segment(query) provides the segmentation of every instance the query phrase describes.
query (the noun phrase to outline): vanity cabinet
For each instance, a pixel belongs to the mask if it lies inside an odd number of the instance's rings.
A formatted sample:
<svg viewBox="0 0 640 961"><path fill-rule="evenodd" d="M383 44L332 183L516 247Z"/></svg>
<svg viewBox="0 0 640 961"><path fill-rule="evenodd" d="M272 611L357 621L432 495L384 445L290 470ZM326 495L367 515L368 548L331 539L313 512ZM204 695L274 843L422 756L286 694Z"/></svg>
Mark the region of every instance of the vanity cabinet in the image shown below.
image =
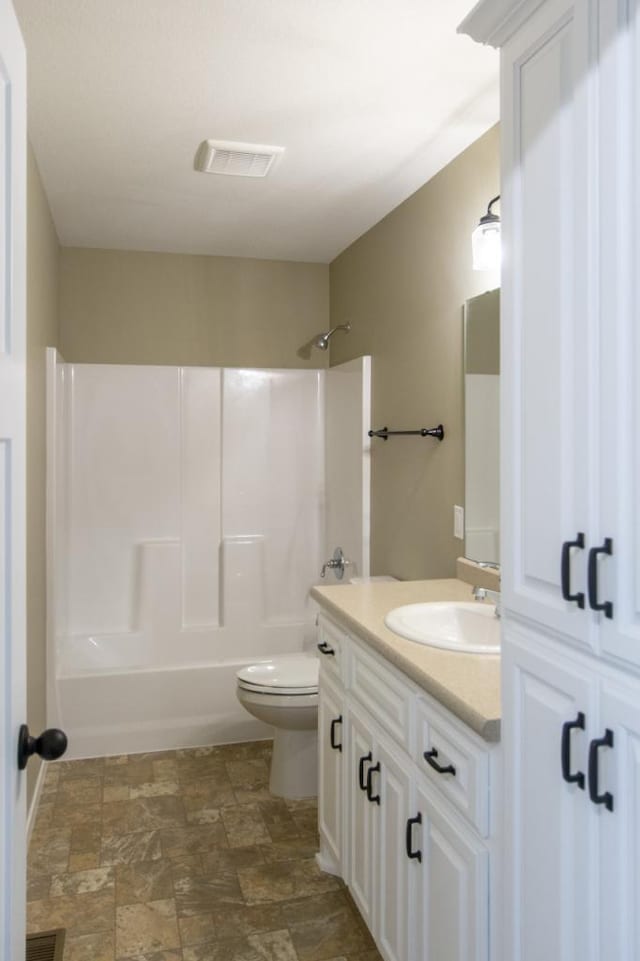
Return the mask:
<svg viewBox="0 0 640 961"><path fill-rule="evenodd" d="M639 738L640 670L640 392L640 326L638 322L640 107L640 4L637 0L483 0L462 24L461 31L501 49L502 218L504 249L501 307L502 359L501 397L503 612L503 730L505 789L504 957L510 961L636 961L640 956Z"/></svg>
<svg viewBox="0 0 640 961"><path fill-rule="evenodd" d="M319 828L322 833L326 847L328 861L324 868L340 875L342 868L343 826L343 776L344 758L347 747L345 743L344 698L340 685L333 682L327 670L323 667L319 689L318 724L321 735L319 739L319 778L318 782L319 802Z"/></svg>
<svg viewBox="0 0 640 961"><path fill-rule="evenodd" d="M321 648L319 735L320 775L319 820L321 844L319 865L342 876L385 961L497 961L498 954L490 954L491 857L496 862L493 809L498 802L497 745L487 744L351 632L343 631L323 614L319 624L319 645L329 635L341 638L340 688L324 664L335 665L332 654ZM341 715L341 751L332 748L331 719ZM494 910L498 887L493 885Z"/></svg>

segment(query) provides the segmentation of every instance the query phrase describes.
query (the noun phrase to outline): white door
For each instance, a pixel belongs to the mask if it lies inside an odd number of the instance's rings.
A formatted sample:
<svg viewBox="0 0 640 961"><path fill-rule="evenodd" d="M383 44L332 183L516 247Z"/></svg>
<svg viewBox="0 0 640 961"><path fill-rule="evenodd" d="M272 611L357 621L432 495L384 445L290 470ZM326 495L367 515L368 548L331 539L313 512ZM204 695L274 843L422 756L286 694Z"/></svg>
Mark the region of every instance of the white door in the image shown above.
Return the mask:
<svg viewBox="0 0 640 961"><path fill-rule="evenodd" d="M487 961L489 950L489 857L487 848L477 836L458 822L449 820L424 789L418 788L416 806L422 822L414 831L414 840L422 857L419 884L419 903L415 917L418 929L418 950L414 957L420 961Z"/></svg>
<svg viewBox="0 0 640 961"><path fill-rule="evenodd" d="M397 759L398 750L387 750L383 743L379 741L375 757L380 764L380 773L375 782L375 795L381 799L376 814L378 821L379 872L376 880L378 909L375 929L376 941L381 952L388 961L405 961L409 956L409 917L414 915L409 887L410 863L406 850L406 835L408 818L414 813L410 810L412 776L410 770Z"/></svg>
<svg viewBox="0 0 640 961"><path fill-rule="evenodd" d="M603 683L601 701L601 729L597 736L603 738L608 729L614 738L611 746L594 746L593 762L597 767L593 774L593 786L602 801L611 794L610 811L605 803L597 803L600 833L600 880L599 902L601 922L600 933L600 959L610 958L616 961L636 961L640 956L640 710L637 685L624 686L607 681Z"/></svg>
<svg viewBox="0 0 640 961"><path fill-rule="evenodd" d="M25 51L11 2L0 0L0 649L0 740L1 750L0 795L0 957L9 961L22 961L25 950L25 776L17 771L18 727L26 720L25 675L25 265L26 110Z"/></svg>
<svg viewBox="0 0 640 961"><path fill-rule="evenodd" d="M567 593L586 595L586 550L593 525L589 485L597 465L593 412L596 386L591 375L597 308L591 248L588 242L589 186L593 171L593 152L589 135L588 60L589 42L588 3L551 0L539 7L502 51L503 220L505 257L501 304L509 323L501 324L502 422L501 426L502 586L504 607L561 632L587 648L595 644L595 626L589 611L563 599L561 588L562 547L585 536L585 548L568 548Z"/></svg>
<svg viewBox="0 0 640 961"><path fill-rule="evenodd" d="M348 800L348 843L349 847L347 873L346 879L355 902L368 927L373 930L375 914L374 878L378 873L378 857L376 831L376 802L369 799L367 784L375 791L380 783L374 772L370 773L375 765L374 756L374 741L367 722L354 710L350 708L347 727L349 743L346 792Z"/></svg>
<svg viewBox="0 0 640 961"><path fill-rule="evenodd" d="M619 4L613 0L600 0L598 20L601 52L599 87L601 139L600 178L603 213L599 232L601 316L603 320L599 347L601 378L600 434L602 438L600 501L601 526L594 534L594 546L605 546L609 538L611 551L594 558L596 604L611 603L611 608L600 614L602 653L618 662L625 661L640 666L640 505L638 493L640 470L640 327L638 320L640 249L635 235L638 230L637 214L640 197L637 173L640 160L640 106L637 96L640 64L640 10L637 2Z"/></svg>
<svg viewBox="0 0 640 961"><path fill-rule="evenodd" d="M342 874L343 814L343 766L346 762L345 727L342 694L329 682L325 670L321 670L319 693L318 724L319 750L319 795L318 800L319 828L323 843L323 855L331 860L330 864L322 866L338 874Z"/></svg>
<svg viewBox="0 0 640 961"><path fill-rule="evenodd" d="M502 664L503 678L504 824L505 863L504 892L504 958L513 961L598 961L594 865L597 837L594 806L588 798L588 747L591 738L598 736L597 680L585 667L562 658L551 647L543 654L542 640L527 634L517 639L511 624L508 639L503 640Z"/></svg>

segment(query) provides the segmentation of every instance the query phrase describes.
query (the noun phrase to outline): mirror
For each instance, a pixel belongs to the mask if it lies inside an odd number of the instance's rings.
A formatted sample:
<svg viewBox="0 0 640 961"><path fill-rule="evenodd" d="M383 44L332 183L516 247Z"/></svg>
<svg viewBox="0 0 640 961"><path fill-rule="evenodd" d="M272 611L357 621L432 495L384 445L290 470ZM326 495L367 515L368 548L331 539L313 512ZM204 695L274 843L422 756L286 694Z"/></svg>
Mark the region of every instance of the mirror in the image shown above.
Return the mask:
<svg viewBox="0 0 640 961"><path fill-rule="evenodd" d="M477 561L498 564L500 560L499 551L499 450L500 292L497 288L467 301L464 310L464 368L465 416L465 557Z"/></svg>

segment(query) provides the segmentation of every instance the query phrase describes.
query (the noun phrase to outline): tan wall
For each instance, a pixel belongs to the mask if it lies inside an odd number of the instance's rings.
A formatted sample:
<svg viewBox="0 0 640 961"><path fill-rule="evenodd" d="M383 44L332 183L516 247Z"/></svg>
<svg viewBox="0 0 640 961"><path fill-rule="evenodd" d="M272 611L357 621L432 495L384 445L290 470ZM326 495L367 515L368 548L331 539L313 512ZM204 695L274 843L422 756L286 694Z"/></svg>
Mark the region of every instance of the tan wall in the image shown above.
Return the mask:
<svg viewBox="0 0 640 961"><path fill-rule="evenodd" d="M412 437L373 441L372 466L372 571L407 578L455 576L455 560L463 551L463 543L453 537L453 504L464 504L464 467L462 307L465 300L498 285L497 274L475 272L471 268L471 232L492 197L499 191L499 132L496 126L338 257L330 266L331 325L351 321L354 330L346 336L336 335L332 342L331 363L336 364L369 352L373 358L373 419L375 427L416 428L444 423L446 434L444 442Z"/></svg>
<svg viewBox="0 0 640 961"><path fill-rule="evenodd" d="M58 333L57 319L59 248L57 237L33 152L29 145L27 175L27 720L33 734L39 735L46 723L46 608L45 525L46 427L45 416L46 404L45 347L57 345ZM40 762L35 758L30 761L27 771L29 800L31 799Z"/></svg>
<svg viewBox="0 0 640 961"><path fill-rule="evenodd" d="M329 269L326 265L186 255L71 248L61 249L60 312L60 351L68 362L277 367L321 367L327 365L327 354L308 348L309 339L327 327L329 316Z"/></svg>

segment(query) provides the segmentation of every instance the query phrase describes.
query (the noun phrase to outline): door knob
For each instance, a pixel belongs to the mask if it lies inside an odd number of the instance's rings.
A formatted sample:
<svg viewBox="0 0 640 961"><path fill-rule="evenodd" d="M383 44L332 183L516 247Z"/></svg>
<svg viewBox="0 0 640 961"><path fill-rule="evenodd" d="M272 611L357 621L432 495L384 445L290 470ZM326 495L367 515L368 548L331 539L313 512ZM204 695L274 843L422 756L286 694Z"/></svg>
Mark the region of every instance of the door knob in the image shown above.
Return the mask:
<svg viewBox="0 0 640 961"><path fill-rule="evenodd" d="M59 758L65 753L68 743L66 734L58 729L46 729L37 739L30 735L28 726L24 723L20 728L18 742L18 750L17 757L19 770L24 770L30 757L34 754L38 754L43 760L55 760Z"/></svg>

